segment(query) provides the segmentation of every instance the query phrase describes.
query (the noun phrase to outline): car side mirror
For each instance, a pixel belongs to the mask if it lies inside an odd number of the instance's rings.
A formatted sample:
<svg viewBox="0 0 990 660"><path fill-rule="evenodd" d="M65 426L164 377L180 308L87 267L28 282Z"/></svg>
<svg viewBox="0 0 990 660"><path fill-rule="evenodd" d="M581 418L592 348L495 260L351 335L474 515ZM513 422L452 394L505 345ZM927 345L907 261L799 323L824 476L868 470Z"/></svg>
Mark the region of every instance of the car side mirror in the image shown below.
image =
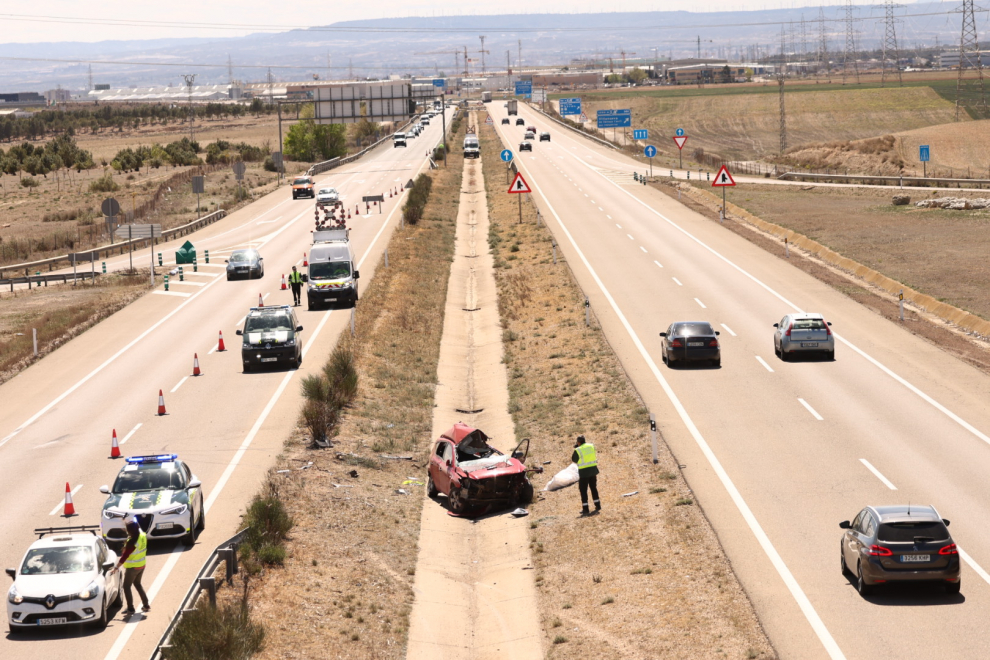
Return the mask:
<svg viewBox="0 0 990 660"><path fill-rule="evenodd" d="M839 523L839 527L843 529L850 529L851 525L850 521L846 520Z"/></svg>
<svg viewBox="0 0 990 660"><path fill-rule="evenodd" d="M720 332L719 331L715 331L714 333L716 336L720 336Z"/></svg>
<svg viewBox="0 0 990 660"><path fill-rule="evenodd" d="M660 331L659 336L664 337L668 336L666 332L661 332Z"/></svg>
<svg viewBox="0 0 990 660"><path fill-rule="evenodd" d="M303 331L303 327L302 325L298 325L295 330L297 332L301 332Z"/></svg>
<svg viewBox="0 0 990 660"><path fill-rule="evenodd" d="M239 330L236 330L235 334L239 336L243 336L243 332L241 329L237 329Z"/></svg>
<svg viewBox="0 0 990 660"><path fill-rule="evenodd" d="M106 485L102 485L99 489L100 492L104 494L110 494L110 490L108 486Z"/></svg>
<svg viewBox="0 0 990 660"><path fill-rule="evenodd" d="M778 328L779 326L779 324L774 322L773 327Z"/></svg>
<svg viewBox="0 0 990 660"><path fill-rule="evenodd" d="M114 568L116 562L108 560L108 561L103 562L102 567L104 573L108 572L109 571Z"/></svg>
<svg viewBox="0 0 990 660"><path fill-rule="evenodd" d="M359 279L360 275L359 276L359 271L355 270L353 274L353 279Z"/></svg>
<svg viewBox="0 0 990 660"><path fill-rule="evenodd" d="M225 260L224 263L229 263L229 260Z"/></svg>
<svg viewBox="0 0 990 660"><path fill-rule="evenodd" d="M942 519L942 521L945 526L949 526L950 524L950 520L946 519Z"/></svg>
<svg viewBox="0 0 990 660"><path fill-rule="evenodd" d="M202 483L199 479L194 479L189 483L188 488L197 488L201 487Z"/></svg>
<svg viewBox="0 0 990 660"><path fill-rule="evenodd" d="M833 324L830 322L826 322L828 326L830 326Z"/></svg>
<svg viewBox="0 0 990 660"><path fill-rule="evenodd" d="M16 569L12 568L7 568L6 570L5 568L5 573L13 579L16 579Z"/></svg>

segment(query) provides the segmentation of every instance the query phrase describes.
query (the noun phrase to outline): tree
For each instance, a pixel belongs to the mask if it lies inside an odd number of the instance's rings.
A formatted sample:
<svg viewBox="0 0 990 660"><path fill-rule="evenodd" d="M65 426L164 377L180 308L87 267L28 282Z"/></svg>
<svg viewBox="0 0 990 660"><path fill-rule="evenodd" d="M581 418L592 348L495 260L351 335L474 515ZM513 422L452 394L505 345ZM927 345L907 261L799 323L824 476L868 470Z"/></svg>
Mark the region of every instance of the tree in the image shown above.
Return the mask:
<svg viewBox="0 0 990 660"><path fill-rule="evenodd" d="M728 65L726 65L720 70L719 77L721 83L732 83L732 76L731 71Z"/></svg>
<svg viewBox="0 0 990 660"><path fill-rule="evenodd" d="M638 67L636 67L631 70L627 76L628 80L633 83L637 85L641 83L649 77L647 73L643 70Z"/></svg>

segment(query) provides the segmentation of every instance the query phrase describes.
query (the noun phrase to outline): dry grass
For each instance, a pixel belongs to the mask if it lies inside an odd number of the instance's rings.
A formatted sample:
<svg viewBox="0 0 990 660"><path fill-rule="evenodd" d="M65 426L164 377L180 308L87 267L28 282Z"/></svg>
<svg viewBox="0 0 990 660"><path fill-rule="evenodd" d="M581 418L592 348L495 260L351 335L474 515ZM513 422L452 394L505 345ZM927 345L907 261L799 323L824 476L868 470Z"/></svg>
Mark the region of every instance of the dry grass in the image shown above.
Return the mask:
<svg viewBox="0 0 990 660"><path fill-rule="evenodd" d="M282 487L288 511L295 523L286 546L288 553L283 569L265 569L254 582L252 601L256 615L267 623L266 648L258 658L404 658L416 562L426 454L430 438L444 304L451 260L462 166L460 155L450 154L448 169L435 172L431 200L420 223L396 231L389 245L390 268L381 264L357 308L357 340L345 335L340 341L354 350L359 377L359 394L342 424L333 450L307 450L308 441L299 430L288 441L278 468L291 470ZM382 455L412 457L408 460L386 460ZM421 483L403 483L412 477Z"/></svg>
<svg viewBox="0 0 990 660"><path fill-rule="evenodd" d="M517 224L516 201L507 199L502 180L497 175L488 180L488 194L503 333L512 411L517 437L535 437L537 459L553 461L535 481L538 488L569 463L575 435L583 432L598 448L602 473L599 480L604 512L590 518L578 518L579 498L575 488L548 494L532 505L530 532L540 612L550 658L622 657L627 658L769 658L775 655L707 519L696 504L668 448L662 444L658 466L651 463L647 412L599 329L584 327L584 299L566 263L551 264L551 237L545 227L536 227L533 207L524 203L524 224ZM501 172L498 140L483 130L482 149L486 171Z"/></svg>

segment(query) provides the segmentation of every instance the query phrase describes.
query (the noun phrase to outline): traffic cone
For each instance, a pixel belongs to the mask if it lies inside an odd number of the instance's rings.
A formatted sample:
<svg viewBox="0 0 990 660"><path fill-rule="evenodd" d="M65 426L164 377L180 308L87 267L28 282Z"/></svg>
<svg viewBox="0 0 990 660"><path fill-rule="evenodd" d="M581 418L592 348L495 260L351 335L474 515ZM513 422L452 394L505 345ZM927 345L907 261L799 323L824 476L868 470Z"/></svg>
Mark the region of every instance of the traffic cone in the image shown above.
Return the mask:
<svg viewBox="0 0 990 660"><path fill-rule="evenodd" d="M390 191L389 198L392 198L393 196L393 192L390 188Z"/></svg>
<svg viewBox="0 0 990 660"><path fill-rule="evenodd" d="M359 209L359 205L356 205L355 210L355 215L360 215Z"/></svg>
<svg viewBox="0 0 990 660"><path fill-rule="evenodd" d="M69 483L66 481L65 495L65 499L63 517L68 517L75 516L76 514L72 500L72 495Z"/></svg>
<svg viewBox="0 0 990 660"><path fill-rule="evenodd" d="M164 402L163 392L160 389L159 394L158 410L157 415L159 416L163 416L167 414Z"/></svg>
<svg viewBox="0 0 990 660"><path fill-rule="evenodd" d="M199 364L198 359L198 354L194 353L193 376L198 376L202 375Z"/></svg>
<svg viewBox="0 0 990 660"><path fill-rule="evenodd" d="M304 252L303 266L306 267L308 267L308 262L306 253Z"/></svg>
<svg viewBox="0 0 990 660"><path fill-rule="evenodd" d="M226 351L223 338L222 333L222 329L219 333L219 338L217 352L222 352Z"/></svg>
<svg viewBox="0 0 990 660"><path fill-rule="evenodd" d="M121 456L117 435L115 429L114 429L112 433L112 444L110 458L120 458Z"/></svg>
<svg viewBox="0 0 990 660"><path fill-rule="evenodd" d="M259 293L259 300L258 307L263 307L264 305L262 294Z"/></svg>
<svg viewBox="0 0 990 660"><path fill-rule="evenodd" d="M279 290L287 290L287 284L285 275L283 273L281 281L281 289Z"/></svg>
<svg viewBox="0 0 990 660"><path fill-rule="evenodd" d="M350 212L348 210L347 218L350 219L352 217Z"/></svg>

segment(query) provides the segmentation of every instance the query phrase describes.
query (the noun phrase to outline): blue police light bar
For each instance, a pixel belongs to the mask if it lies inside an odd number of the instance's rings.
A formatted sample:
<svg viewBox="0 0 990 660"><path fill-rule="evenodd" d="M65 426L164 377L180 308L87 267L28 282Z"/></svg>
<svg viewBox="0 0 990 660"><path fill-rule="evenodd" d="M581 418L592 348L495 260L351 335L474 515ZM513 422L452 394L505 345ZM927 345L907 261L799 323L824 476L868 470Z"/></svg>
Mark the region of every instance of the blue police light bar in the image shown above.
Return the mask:
<svg viewBox="0 0 990 660"><path fill-rule="evenodd" d="M144 456L134 456L126 457L125 462L133 464L154 463L175 461L177 458L177 454L171 453L173 454L150 455Z"/></svg>

